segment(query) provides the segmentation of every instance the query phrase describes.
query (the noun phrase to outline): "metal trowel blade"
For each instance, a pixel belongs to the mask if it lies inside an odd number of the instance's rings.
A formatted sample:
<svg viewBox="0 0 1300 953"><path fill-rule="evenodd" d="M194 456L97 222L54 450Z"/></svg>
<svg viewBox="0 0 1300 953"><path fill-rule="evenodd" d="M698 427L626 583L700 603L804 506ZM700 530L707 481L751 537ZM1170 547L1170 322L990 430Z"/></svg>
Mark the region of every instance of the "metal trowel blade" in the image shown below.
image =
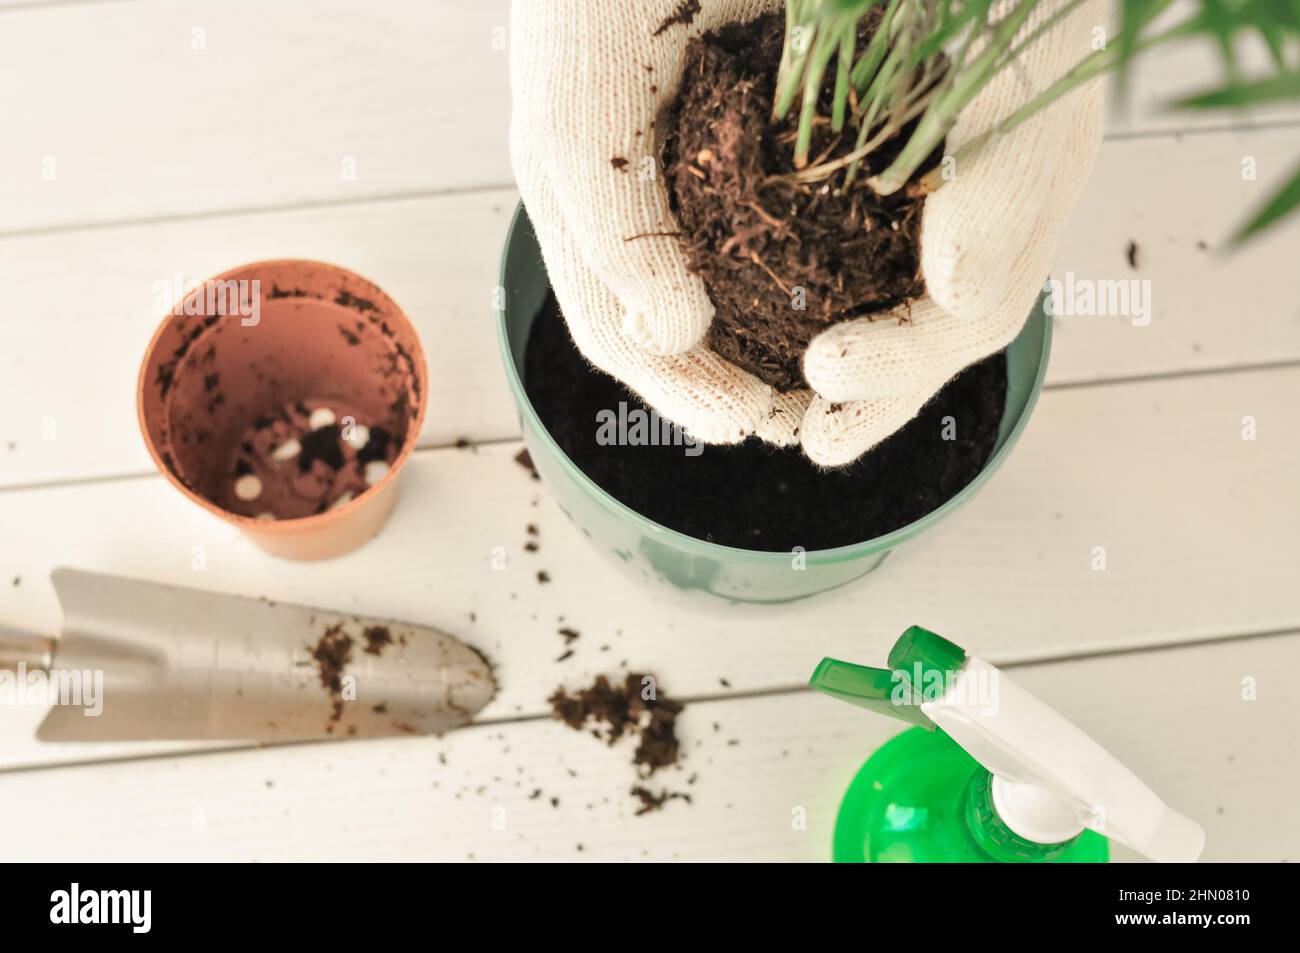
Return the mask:
<svg viewBox="0 0 1300 953"><path fill-rule="evenodd" d="M51 685L77 671L80 684L94 685L94 673L103 672L100 699L54 706L36 733L41 740L251 739L269 741L441 733L467 723L496 693L490 665L475 649L443 632L427 627L59 568L51 574L66 617L51 664Z"/></svg>

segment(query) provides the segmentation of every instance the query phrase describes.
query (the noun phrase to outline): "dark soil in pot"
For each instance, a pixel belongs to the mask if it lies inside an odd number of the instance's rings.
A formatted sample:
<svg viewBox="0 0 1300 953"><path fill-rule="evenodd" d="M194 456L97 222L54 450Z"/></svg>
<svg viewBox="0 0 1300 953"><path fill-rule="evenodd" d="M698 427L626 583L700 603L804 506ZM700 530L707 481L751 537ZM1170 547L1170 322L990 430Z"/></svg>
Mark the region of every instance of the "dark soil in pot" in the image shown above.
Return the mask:
<svg viewBox="0 0 1300 953"><path fill-rule="evenodd" d="M811 551L859 543L892 532L932 512L963 489L980 473L993 451L1006 402L1006 358L1002 352L966 369L937 394L913 420L850 466L834 470L819 469L796 447L777 449L754 438L738 446L691 446L662 441L663 427L646 428L660 440L656 445L601 443L599 422L613 414L632 420L637 410L653 421L648 408L615 379L594 369L575 349L553 296L549 296L531 329L524 360L524 387L545 428L572 462L608 494L654 522L695 538L738 548L790 552L796 545ZM953 417L955 439L945 440L944 417Z"/></svg>
<svg viewBox="0 0 1300 953"><path fill-rule="evenodd" d="M682 82L668 119L664 158L667 184L688 266L702 277L717 311L707 341L723 357L784 392L805 386L800 360L810 340L832 324L864 316L879 315L925 293L919 269L919 237L923 196L900 192L881 198L864 181L891 162L912 127L869 155L850 188L842 189L843 172L823 182L792 183L797 107L780 123L773 124L772 113L784 35L784 18L774 15L698 37L688 47ZM856 130L849 122L838 135L824 122L815 126L809 155L813 163L843 157L854 149ZM829 115L834 69L823 91L822 115ZM938 160L942 145L920 171ZM864 36L879 16L865 20Z"/></svg>

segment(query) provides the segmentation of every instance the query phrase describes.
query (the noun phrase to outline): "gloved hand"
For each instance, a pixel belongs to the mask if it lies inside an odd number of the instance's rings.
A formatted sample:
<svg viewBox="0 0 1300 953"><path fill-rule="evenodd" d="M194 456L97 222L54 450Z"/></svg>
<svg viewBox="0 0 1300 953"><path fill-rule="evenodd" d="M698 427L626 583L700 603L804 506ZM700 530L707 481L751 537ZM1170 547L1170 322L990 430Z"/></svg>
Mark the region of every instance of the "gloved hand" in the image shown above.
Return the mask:
<svg viewBox="0 0 1300 953"><path fill-rule="evenodd" d="M1046 278L1062 228L1088 177L1100 142L1104 91L1099 80L1077 89L981 149L924 203L921 234L921 267L928 295L910 303L910 321L857 319L832 326L812 341L803 362L811 390L782 394L713 353L703 342L714 311L701 278L689 272L673 238L628 239L676 231L660 169L656 120L678 89L687 41L694 35L781 9L783 0L702 0L700 11L681 0L514 0L511 31L512 161L561 308L576 346L592 364L622 381L656 411L706 443L733 443L753 434L782 446L799 442L812 461L829 467L850 462L904 425L956 372L1006 346L1020 330ZM963 112L947 138L948 155L1005 117L1091 52L1093 30L1108 24L1107 0L1087 0L993 79ZM1059 8L1064 0L1046 0L1020 32L1026 36ZM995 18L1015 4L995 4Z"/></svg>

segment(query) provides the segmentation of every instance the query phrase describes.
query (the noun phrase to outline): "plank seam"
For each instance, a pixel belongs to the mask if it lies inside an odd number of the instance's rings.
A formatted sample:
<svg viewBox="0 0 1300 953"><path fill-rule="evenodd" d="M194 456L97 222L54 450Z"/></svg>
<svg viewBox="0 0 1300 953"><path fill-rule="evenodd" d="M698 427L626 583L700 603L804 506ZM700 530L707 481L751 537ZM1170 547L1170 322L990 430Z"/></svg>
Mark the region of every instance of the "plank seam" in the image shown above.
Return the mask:
<svg viewBox="0 0 1300 953"><path fill-rule="evenodd" d="M1205 377L1262 372L1300 368L1300 358L1291 360L1157 373L1084 381L1071 381L1045 385L1044 390L1054 392L1117 385L1167 381L1195 377ZM101 483L161 478L157 471L134 471L125 473L86 477L78 477L5 485L0 485L0 493L76 487ZM422 454L448 450L473 452L474 448L518 443L523 438L518 434L474 440L466 445L447 442L418 444L415 453Z"/></svg>
<svg viewBox="0 0 1300 953"><path fill-rule="evenodd" d="M161 760L199 757L264 749L273 750L349 742L337 738L273 743L239 743L178 751L143 754L116 758L88 758L67 762L0 767L0 776L27 773ZM997 661L998 668L1009 670L1144 653L1163 652L1234 642L1300 636L1300 628L1280 629L1138 646L1130 646L1015 661ZM805 683L768 688L699 695L674 696L685 705L744 700L800 694L812 691ZM543 712L529 715L496 717L476 721L455 731L469 731L551 720L551 714ZM425 736L421 739L427 742L437 736Z"/></svg>
<svg viewBox="0 0 1300 953"><path fill-rule="evenodd" d="M141 2L141 0L29 0L29 2L0 6L0 13L6 13L39 10L49 8L55 9L65 7L92 6L99 6L119 2Z"/></svg>
<svg viewBox="0 0 1300 953"><path fill-rule="evenodd" d="M0 229L0 240L35 238L80 232L90 232L196 222L228 217L233 218L344 208L373 204L377 205L408 201L418 201L462 195L471 195L502 191L516 192L515 183L489 184L449 188L406 190L365 194L336 199L306 200L295 202L182 212L128 219L105 220L101 222L59 223L4 231ZM103 0L110 3L118 0Z"/></svg>
<svg viewBox="0 0 1300 953"><path fill-rule="evenodd" d="M245 206L91 222L69 222L0 231L0 240L41 237L71 233L194 222L229 217L240 217L342 208L374 203L378 204L517 190L514 182L433 189L417 189L361 195L334 199L308 199L292 203ZM1170 128L1115 132L1103 135L1103 141L1124 142L1167 138L1176 140L1185 137L1300 128L1300 119L1279 119L1274 121L1246 122L1230 122L1211 126ZM108 3L126 0L68 0L69 4L81 2ZM13 8L0 8L0 13Z"/></svg>
<svg viewBox="0 0 1300 953"><path fill-rule="evenodd" d="M1058 382L1044 385L1046 391L1065 391L1115 385L1169 381L1211 375L1215 376L1289 369L1300 367L1300 358L1274 361L1266 361L1247 364L1226 365L1215 368L1175 370L1083 380Z"/></svg>

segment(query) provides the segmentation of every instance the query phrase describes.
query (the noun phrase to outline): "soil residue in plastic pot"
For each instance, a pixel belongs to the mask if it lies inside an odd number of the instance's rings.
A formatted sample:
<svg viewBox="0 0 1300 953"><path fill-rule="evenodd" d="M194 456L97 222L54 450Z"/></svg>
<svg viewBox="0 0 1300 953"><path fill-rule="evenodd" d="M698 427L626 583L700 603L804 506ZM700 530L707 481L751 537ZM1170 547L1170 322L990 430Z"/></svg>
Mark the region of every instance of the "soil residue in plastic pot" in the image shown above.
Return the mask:
<svg viewBox="0 0 1300 953"><path fill-rule="evenodd" d="M148 352L141 379L141 414L146 434L164 468L186 488L227 515L271 521L304 519L344 506L378 486L410 448L422 419L425 370L415 330L396 305L362 277L332 266L310 261L281 260L255 263L222 274L187 293L164 322Z"/></svg>
<svg viewBox="0 0 1300 953"><path fill-rule="evenodd" d="M784 37L783 19L774 15L700 36L689 43L682 82L670 118L664 156L667 182L688 266L702 277L716 310L707 341L718 354L784 392L806 386L800 362L810 340L833 323L887 311L925 292L919 268L919 236L923 198L900 192L881 198L865 185L865 179L891 161L910 129L870 155L850 189L839 190L844 175L806 185L781 178L793 172L797 108L778 125L772 119L777 70ZM843 157L855 147L855 129L849 124L837 135L824 122L815 128L809 155L814 160ZM829 73L821 115L828 115L833 68ZM878 16L865 18L864 36Z"/></svg>
<svg viewBox="0 0 1300 953"><path fill-rule="evenodd" d="M790 552L796 545L812 551L859 543L894 531L934 511L970 483L983 469L993 450L1006 405L1006 356L1001 352L966 369L947 385L909 423L851 465L829 471L815 466L797 447L775 448L754 438L734 446L600 441L597 421L608 414L660 419L617 380L593 368L574 347L554 296L550 295L532 326L525 353L525 390L542 423L564 453L598 486L640 514L668 528L702 540L747 549ZM663 433L656 425L645 431Z"/></svg>

